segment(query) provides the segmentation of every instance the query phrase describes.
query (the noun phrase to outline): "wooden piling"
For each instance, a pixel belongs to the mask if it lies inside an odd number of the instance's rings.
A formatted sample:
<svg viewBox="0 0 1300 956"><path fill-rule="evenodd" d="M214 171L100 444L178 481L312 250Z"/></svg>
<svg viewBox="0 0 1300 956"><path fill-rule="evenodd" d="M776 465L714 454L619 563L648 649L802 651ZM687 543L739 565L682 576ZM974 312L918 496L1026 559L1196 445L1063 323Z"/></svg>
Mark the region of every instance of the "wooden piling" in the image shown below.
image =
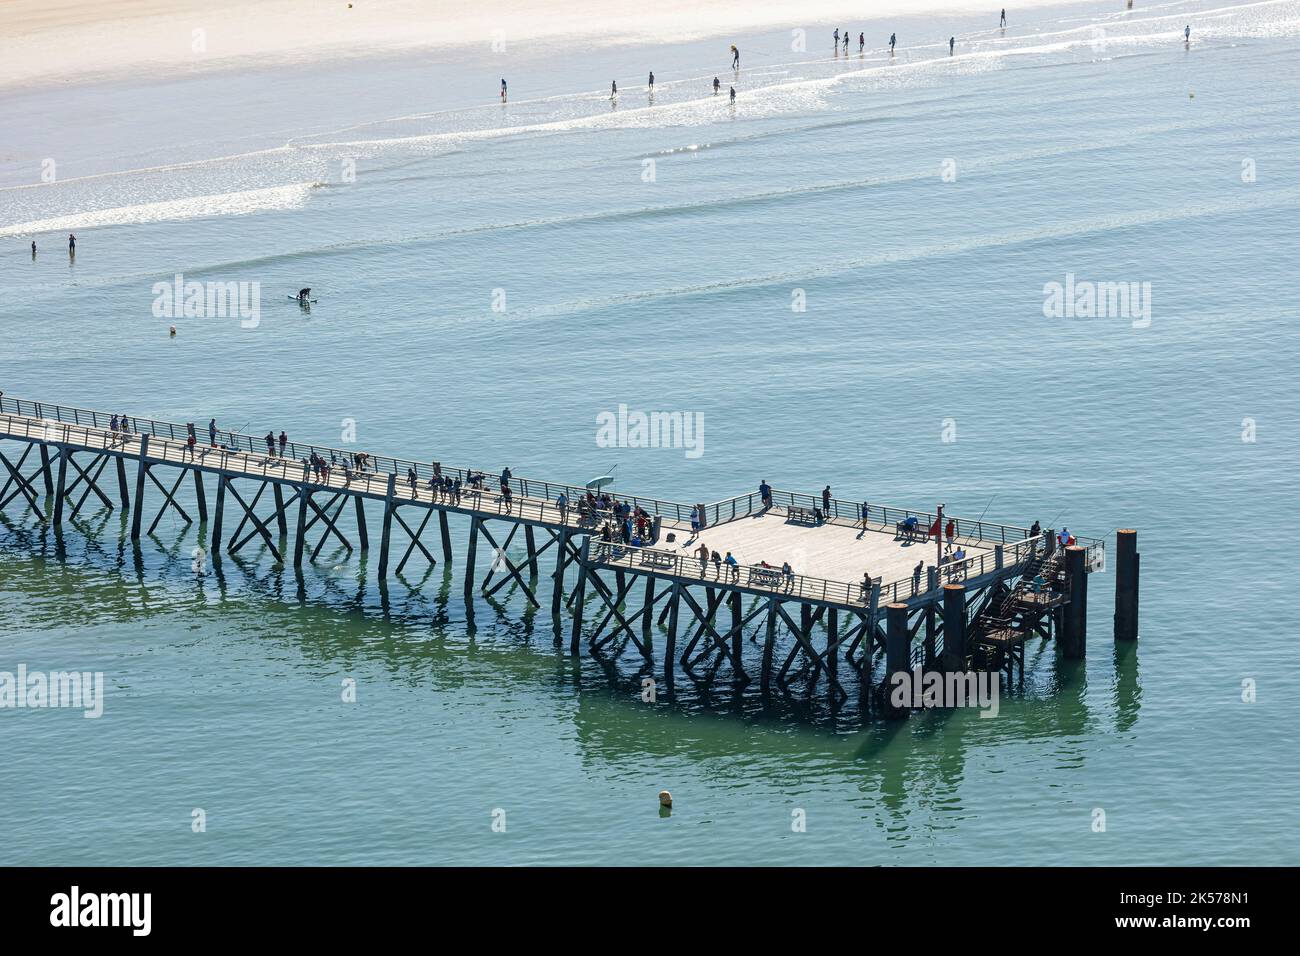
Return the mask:
<svg viewBox="0 0 1300 956"><path fill-rule="evenodd" d="M579 565L575 603L572 613L572 625L570 645L570 653L575 656L579 653L581 631L584 609L586 584L589 572L588 565L591 540L589 536L584 539L578 561Z"/></svg>
<svg viewBox="0 0 1300 956"><path fill-rule="evenodd" d="M1086 619L1087 591L1086 548L1078 545L1066 546L1066 565L1069 578L1069 600L1064 609L1064 626L1060 638L1063 653L1066 658L1081 659L1086 656Z"/></svg>
<svg viewBox="0 0 1300 956"><path fill-rule="evenodd" d="M227 479L225 475L218 474L218 480L215 503L215 510L211 535L209 542L209 552L214 561L220 561L220 555L222 548L222 533L224 506Z"/></svg>
<svg viewBox="0 0 1300 956"><path fill-rule="evenodd" d="M52 521L55 526L61 525L66 491L66 477L67 463L72 454L70 448L64 447L60 449L57 481L55 487L55 501Z"/></svg>
<svg viewBox="0 0 1300 956"><path fill-rule="evenodd" d="M449 566L453 561L452 546L447 512L443 510L439 510L439 519L442 547L444 558L444 563Z"/></svg>
<svg viewBox="0 0 1300 956"><path fill-rule="evenodd" d="M568 562L569 545L572 534L567 528L558 532L556 566L553 575L553 581L551 611L553 618L560 617L563 600L563 585L565 568Z"/></svg>
<svg viewBox="0 0 1300 956"><path fill-rule="evenodd" d="M273 491L278 530L281 537L287 537L287 520L285 512L285 504L282 486L278 483L273 484Z"/></svg>
<svg viewBox="0 0 1300 956"><path fill-rule="evenodd" d="M672 592L669 597L668 609L669 615L667 625L664 665L665 682L671 686L673 676L681 594L682 586L680 581L673 581Z"/></svg>
<svg viewBox="0 0 1300 956"><path fill-rule="evenodd" d="M387 478L381 539L380 557L378 575L380 579L385 579L388 569L392 522L395 505L394 501L397 477L395 473L389 473Z"/></svg>
<svg viewBox="0 0 1300 956"><path fill-rule="evenodd" d="M833 685L838 676L838 657L839 639L838 612L836 608L832 607L827 609L827 649L825 657L826 666Z"/></svg>
<svg viewBox="0 0 1300 956"><path fill-rule="evenodd" d="M478 516L473 516L471 520L466 557L466 562L464 580L464 595L467 607L472 607L473 599L474 580L477 546L481 521Z"/></svg>
<svg viewBox="0 0 1300 956"><path fill-rule="evenodd" d="M208 520L208 510L205 489L201 471L194 469L193 472L197 508L199 517L201 523L206 523Z"/></svg>
<svg viewBox="0 0 1300 956"><path fill-rule="evenodd" d="M145 481L148 469L148 449L150 436L146 433L141 435L140 440L139 455L134 502L134 509L132 520L131 538L134 542L139 540L143 513L143 500Z"/></svg>
<svg viewBox="0 0 1300 956"><path fill-rule="evenodd" d="M655 576L646 574L646 584L643 605L644 612L641 620L642 642L647 652L653 649L652 631L653 619L653 608L655 584Z"/></svg>
<svg viewBox="0 0 1300 956"><path fill-rule="evenodd" d="M354 498L355 506L356 522L358 531L359 549L363 554L369 551L368 531L364 507L364 498L360 496Z"/></svg>
<svg viewBox="0 0 1300 956"><path fill-rule="evenodd" d="M302 565L306 534L307 514L311 492L305 483L298 488L298 512L295 533L293 566L299 569ZM283 509L278 512L283 521ZM279 492L279 484L274 486ZM384 572L381 568L381 577Z"/></svg>
<svg viewBox="0 0 1300 956"><path fill-rule="evenodd" d="M943 626L944 648L943 656L948 670L965 670L967 653L966 632L966 600L965 585L958 583L950 583L943 586Z"/></svg>
<svg viewBox="0 0 1300 956"><path fill-rule="evenodd" d="M41 472L47 496L53 494L53 479L47 444L41 443L39 446L39 452L41 460Z"/></svg>
<svg viewBox="0 0 1300 956"><path fill-rule="evenodd" d="M525 536L529 574L531 579L536 579L539 573L538 569L537 552L534 533L534 529L532 525L525 525Z"/></svg>
<svg viewBox="0 0 1300 956"><path fill-rule="evenodd" d="M779 617L777 597L774 595L768 599L760 680L761 691L765 694L769 693L773 666L773 661L777 626Z"/></svg>
<svg viewBox="0 0 1300 956"><path fill-rule="evenodd" d="M1129 641L1138 639L1140 555L1137 551L1137 531L1132 529L1120 529L1117 533L1117 541L1115 566L1116 580L1114 626L1114 637L1116 641Z"/></svg>
<svg viewBox="0 0 1300 956"><path fill-rule="evenodd" d="M121 505L124 510L129 510L130 502L130 495L125 466L125 459L120 455L116 457L116 470L119 489L119 496ZM44 452L44 446L42 446L42 452Z"/></svg>
<svg viewBox="0 0 1300 956"><path fill-rule="evenodd" d="M891 701L896 675L910 672L910 640L908 624L908 605L896 602L886 605L886 669L882 692L884 715L892 719L900 719L909 717L910 708L906 706L897 706Z"/></svg>

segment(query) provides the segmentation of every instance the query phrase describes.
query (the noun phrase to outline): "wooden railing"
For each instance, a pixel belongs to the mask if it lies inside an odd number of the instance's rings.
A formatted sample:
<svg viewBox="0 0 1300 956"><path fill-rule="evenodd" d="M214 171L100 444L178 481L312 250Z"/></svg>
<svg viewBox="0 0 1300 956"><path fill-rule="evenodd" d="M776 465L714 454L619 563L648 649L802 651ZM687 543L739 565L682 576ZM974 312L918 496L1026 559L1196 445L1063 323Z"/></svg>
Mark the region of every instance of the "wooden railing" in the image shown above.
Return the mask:
<svg viewBox="0 0 1300 956"><path fill-rule="evenodd" d="M702 561L696 556L676 552L603 541L593 536L591 540L589 559L595 564L652 572L660 576L672 577L695 583L719 582L771 593L790 598L798 598L865 607L869 605L871 596L863 582L851 584L799 574L783 574L780 568L768 566L719 563L715 564L710 560Z"/></svg>

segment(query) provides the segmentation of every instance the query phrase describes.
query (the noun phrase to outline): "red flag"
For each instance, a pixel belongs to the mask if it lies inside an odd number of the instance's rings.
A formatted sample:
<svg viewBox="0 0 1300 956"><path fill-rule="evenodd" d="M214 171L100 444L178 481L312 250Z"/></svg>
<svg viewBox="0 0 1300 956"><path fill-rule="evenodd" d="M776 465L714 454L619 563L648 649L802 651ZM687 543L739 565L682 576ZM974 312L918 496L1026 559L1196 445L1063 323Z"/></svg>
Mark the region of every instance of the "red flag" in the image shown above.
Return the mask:
<svg viewBox="0 0 1300 956"><path fill-rule="evenodd" d="M937 517L927 533L931 536L939 537L940 532L940 519Z"/></svg>

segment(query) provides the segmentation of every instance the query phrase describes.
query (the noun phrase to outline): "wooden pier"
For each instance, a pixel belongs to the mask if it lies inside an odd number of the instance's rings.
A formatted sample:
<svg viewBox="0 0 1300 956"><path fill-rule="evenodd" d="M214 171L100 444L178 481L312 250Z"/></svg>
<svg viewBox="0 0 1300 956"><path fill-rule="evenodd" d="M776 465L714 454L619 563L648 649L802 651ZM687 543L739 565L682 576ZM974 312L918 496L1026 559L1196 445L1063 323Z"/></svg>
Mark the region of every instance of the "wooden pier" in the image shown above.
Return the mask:
<svg viewBox="0 0 1300 956"><path fill-rule="evenodd" d="M433 463L370 454L362 469L353 468L355 451L296 443L270 450L265 439L221 430L213 447L201 422L191 446L186 425L143 418L124 419L115 430L112 414L0 396L0 509L24 507L57 532L86 509L125 509L133 543L152 535L165 514L199 525L209 561L263 548L275 562L301 574L325 549L370 552L372 523L378 515L378 580L401 574L410 563L462 565L466 614L473 617L476 591L490 598L509 586L533 609L550 608L558 644L608 657L630 654L671 693L675 680L721 681L762 694L799 684L809 695L822 685L833 708L847 703L861 714L908 715L879 703L889 675L913 668L1005 671L1008 683L1024 674L1024 643L1056 638L1065 657L1085 656L1087 575L1105 565L1103 542L1080 538L1063 548L1051 528L1033 536L1023 527L870 504L863 520L863 503L772 489L765 503L757 491L712 503L684 503L624 494L616 500L647 515L645 538L628 541L605 530L623 523L614 513L578 507L588 488L562 483L439 465L437 474L458 483L456 492L436 484ZM1121 532L1115 637L1137 638L1136 532ZM463 553L453 548L452 520L468 531ZM958 561L945 557L949 524ZM331 466L326 474L308 464L314 457ZM734 563L715 561L713 553L733 555Z"/></svg>

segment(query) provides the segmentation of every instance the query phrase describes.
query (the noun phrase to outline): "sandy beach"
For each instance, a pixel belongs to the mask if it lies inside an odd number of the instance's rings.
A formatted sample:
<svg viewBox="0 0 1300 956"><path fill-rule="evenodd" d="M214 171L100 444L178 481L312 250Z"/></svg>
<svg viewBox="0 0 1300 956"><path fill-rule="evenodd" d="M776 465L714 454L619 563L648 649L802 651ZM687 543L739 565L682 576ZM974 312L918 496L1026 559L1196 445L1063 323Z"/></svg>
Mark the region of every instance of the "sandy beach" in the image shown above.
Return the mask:
<svg viewBox="0 0 1300 956"><path fill-rule="evenodd" d="M839 20L848 26L890 15L948 11L966 14L986 10L996 20L997 0L878 0L864 4L840 0L808 0L753 3L731 0L704 5L684 0L666 0L638 9L586 0L508 0L476 8L448 2L421 3L410 0L278 0L253 4L226 3L221 0L127 0L113 4L35 0L12 0L0 6L0 87L23 84L66 83L158 71L178 74L234 67L247 60L293 60L389 53L407 50L482 46L485 52L509 53L512 45L569 40L583 45L681 41L806 23L809 34ZM1017 9L1059 4L1062 0L1032 0Z"/></svg>

